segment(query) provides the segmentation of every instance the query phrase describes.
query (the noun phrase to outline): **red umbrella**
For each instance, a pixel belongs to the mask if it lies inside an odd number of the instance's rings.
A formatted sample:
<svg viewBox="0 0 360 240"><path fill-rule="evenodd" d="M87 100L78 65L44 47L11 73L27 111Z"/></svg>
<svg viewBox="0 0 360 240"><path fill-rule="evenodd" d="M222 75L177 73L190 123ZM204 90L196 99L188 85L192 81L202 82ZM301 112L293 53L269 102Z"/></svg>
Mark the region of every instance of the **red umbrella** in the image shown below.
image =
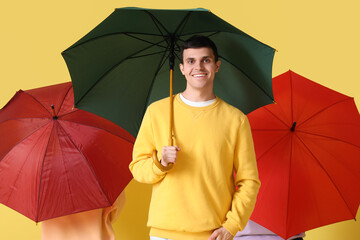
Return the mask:
<svg viewBox="0 0 360 240"><path fill-rule="evenodd" d="M132 178L128 165L130 163L134 139L130 134L112 122L85 111L73 108L73 94L71 82L25 91L18 91L15 95L0 112L0 202L37 222L56 217L93 209L111 206L121 192Z"/></svg>
<svg viewBox="0 0 360 240"><path fill-rule="evenodd" d="M271 104L256 110L248 115L252 130L257 158L260 179L262 183L255 209L251 217L252 220L274 232L284 238L321 226L349 219L354 219L360 202L360 117L353 99L309 80L293 72L289 71L273 79L273 88L276 104Z"/></svg>

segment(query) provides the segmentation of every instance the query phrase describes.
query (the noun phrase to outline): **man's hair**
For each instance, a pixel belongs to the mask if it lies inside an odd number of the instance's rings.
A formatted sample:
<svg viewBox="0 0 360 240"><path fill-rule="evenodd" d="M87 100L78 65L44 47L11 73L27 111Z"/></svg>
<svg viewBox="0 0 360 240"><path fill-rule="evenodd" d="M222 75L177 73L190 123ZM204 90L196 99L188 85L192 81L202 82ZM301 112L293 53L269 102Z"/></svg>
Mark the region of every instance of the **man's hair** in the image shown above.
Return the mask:
<svg viewBox="0 0 360 240"><path fill-rule="evenodd" d="M219 61L218 60L218 55L217 48L214 42L207 37L205 36L199 35L195 35L183 42L183 43L180 50L180 59L182 64L183 62L183 53L185 49L192 48L199 48L206 47L212 49L213 53L215 57L215 62Z"/></svg>

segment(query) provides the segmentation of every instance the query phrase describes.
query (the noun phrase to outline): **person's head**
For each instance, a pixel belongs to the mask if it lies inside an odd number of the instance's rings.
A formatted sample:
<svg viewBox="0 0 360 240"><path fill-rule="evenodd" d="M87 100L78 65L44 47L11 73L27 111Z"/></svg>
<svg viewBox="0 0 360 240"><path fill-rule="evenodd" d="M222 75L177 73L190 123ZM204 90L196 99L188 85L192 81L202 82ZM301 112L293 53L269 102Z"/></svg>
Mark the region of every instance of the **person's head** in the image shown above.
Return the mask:
<svg viewBox="0 0 360 240"><path fill-rule="evenodd" d="M185 49L194 48L202 48L204 47L209 48L212 50L216 63L218 60L218 55L217 48L215 44L212 40L205 36L199 35L195 35L184 41L180 49L180 60L183 65L183 53Z"/></svg>
<svg viewBox="0 0 360 240"><path fill-rule="evenodd" d="M218 58L217 50L215 44L211 40L206 37L202 36L192 36L189 40L185 41L181 49L182 63L180 63L180 69L182 73L185 77L187 81L186 89L184 93L195 93L203 95L213 96L213 84L216 72L218 72L221 63Z"/></svg>

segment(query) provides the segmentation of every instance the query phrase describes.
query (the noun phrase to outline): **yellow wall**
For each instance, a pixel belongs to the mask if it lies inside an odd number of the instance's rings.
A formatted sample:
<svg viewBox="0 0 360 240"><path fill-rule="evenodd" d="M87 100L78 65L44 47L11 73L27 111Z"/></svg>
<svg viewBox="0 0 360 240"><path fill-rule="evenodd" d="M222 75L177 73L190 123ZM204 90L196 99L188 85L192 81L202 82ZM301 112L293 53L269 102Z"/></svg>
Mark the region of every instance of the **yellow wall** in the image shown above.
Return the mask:
<svg viewBox="0 0 360 240"><path fill-rule="evenodd" d="M26 1L0 1L0 108L4 105L18 89L29 89L69 81L69 74L60 53L88 32L105 18L117 7L132 6L154 8L206 8L261 41L277 49L272 76L276 76L290 69L321 84L353 97L359 107L360 91L359 62L360 50L359 16L360 4L358 0L345 0L341 1L325 0L226 0L219 1L199 0L168 1L164 0L124 0L120 1L110 0L64 0L58 1L40 0ZM118 239L125 240L139 240L146 239L148 229L145 227L150 191L149 187L132 181L126 189L128 201L119 219L114 226ZM23 216L0 204L0 240L13 239L40 239L40 227ZM346 221L307 232L306 240L351 240L360 239L360 222ZM356 217L360 217L359 211Z"/></svg>

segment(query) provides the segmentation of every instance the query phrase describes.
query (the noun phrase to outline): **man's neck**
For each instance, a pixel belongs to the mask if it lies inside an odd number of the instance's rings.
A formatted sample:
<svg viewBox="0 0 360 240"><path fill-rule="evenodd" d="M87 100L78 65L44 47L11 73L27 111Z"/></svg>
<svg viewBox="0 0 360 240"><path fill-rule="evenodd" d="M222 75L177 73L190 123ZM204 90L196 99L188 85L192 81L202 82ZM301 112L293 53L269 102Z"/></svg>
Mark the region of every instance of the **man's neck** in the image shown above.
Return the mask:
<svg viewBox="0 0 360 240"><path fill-rule="evenodd" d="M214 93L213 92L213 91L206 92L202 91L191 91L187 89L184 89L186 90L182 93L183 97L184 97L189 100L195 102L202 102L214 99L216 98Z"/></svg>

